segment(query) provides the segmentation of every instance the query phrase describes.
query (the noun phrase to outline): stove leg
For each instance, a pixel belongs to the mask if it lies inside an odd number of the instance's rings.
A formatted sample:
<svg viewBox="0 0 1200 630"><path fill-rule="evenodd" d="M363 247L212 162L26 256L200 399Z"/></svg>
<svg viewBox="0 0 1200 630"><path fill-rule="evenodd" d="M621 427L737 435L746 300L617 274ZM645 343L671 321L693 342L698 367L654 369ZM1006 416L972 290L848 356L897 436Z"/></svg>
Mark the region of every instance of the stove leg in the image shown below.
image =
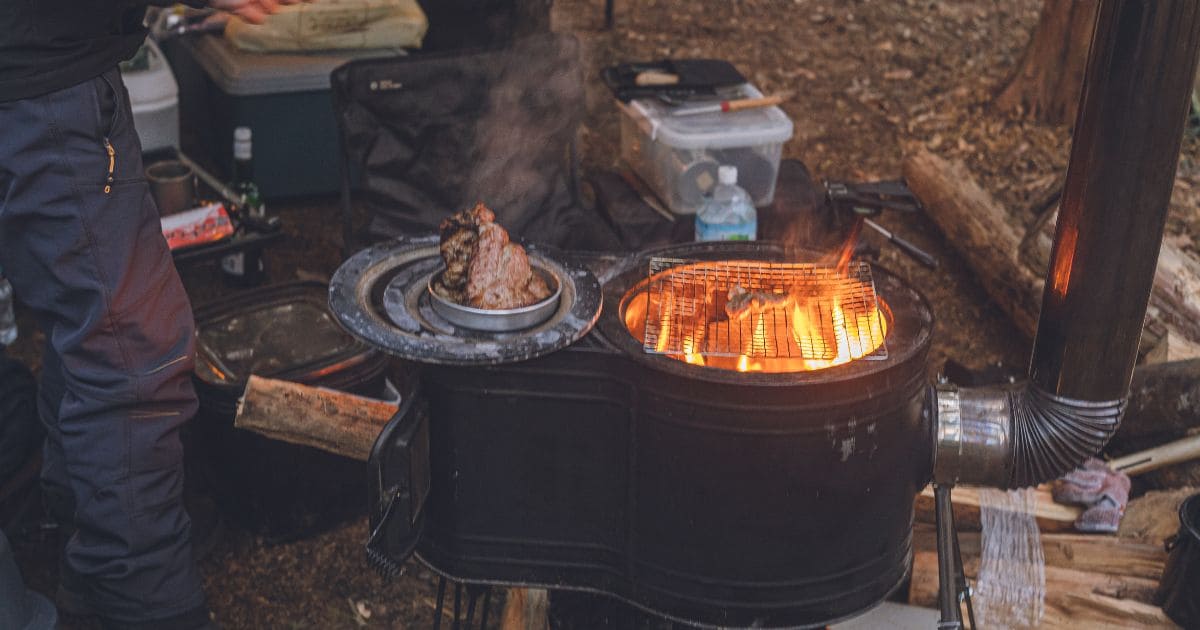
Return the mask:
<svg viewBox="0 0 1200 630"><path fill-rule="evenodd" d="M456 581L455 585L454 596L454 601L452 630L460 630L460 623L461 599L463 587L462 583Z"/></svg>
<svg viewBox="0 0 1200 630"><path fill-rule="evenodd" d="M477 604L482 594L488 588L478 585L467 585L467 608L465 622L465 626L467 630L471 630Z"/></svg>
<svg viewBox="0 0 1200 630"><path fill-rule="evenodd" d="M956 527L954 530L954 548L956 579L955 585L959 600L965 601L970 628L974 630L978 628L975 620L971 598L971 590L965 574Z"/></svg>
<svg viewBox="0 0 1200 630"><path fill-rule="evenodd" d="M975 629L973 611L970 604L969 590L962 565L952 507L951 492L952 486L939 484L935 486L935 514L936 520L939 575L939 606L941 615L937 630L962 630L964 626L962 617L961 602L966 599L972 629Z"/></svg>
<svg viewBox="0 0 1200 630"><path fill-rule="evenodd" d="M434 615L433 630L440 630L444 607L446 584L446 577L439 577Z"/></svg>
<svg viewBox="0 0 1200 630"><path fill-rule="evenodd" d="M486 630L489 616L492 592L492 587L485 587L483 594L483 602L480 620L480 630Z"/></svg>

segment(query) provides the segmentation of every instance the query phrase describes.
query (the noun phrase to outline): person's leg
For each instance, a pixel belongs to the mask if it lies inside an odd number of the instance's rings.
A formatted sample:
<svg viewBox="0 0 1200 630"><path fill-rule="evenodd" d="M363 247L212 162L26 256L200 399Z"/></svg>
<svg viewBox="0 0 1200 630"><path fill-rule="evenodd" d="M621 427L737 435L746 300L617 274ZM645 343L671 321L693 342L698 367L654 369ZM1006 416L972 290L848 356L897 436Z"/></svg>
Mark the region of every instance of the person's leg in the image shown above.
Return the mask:
<svg viewBox="0 0 1200 630"><path fill-rule="evenodd" d="M208 621L206 608L190 545L190 522L182 506L182 451L178 437L179 426L194 414L196 403L191 381L193 325L190 307L163 239L157 215L146 184L127 96L115 69L94 80L42 97L0 105L0 260L19 300L33 309L60 368L61 395L47 395L43 402L54 421L47 481L52 487L66 477L74 507L75 530L66 547L66 563L87 587L83 598L112 627L194 628ZM116 153L110 167L106 138Z"/></svg>
<svg viewBox="0 0 1200 630"><path fill-rule="evenodd" d="M73 530L73 518L75 503L62 446L62 437L58 424L58 411L64 396L64 387L61 362L52 344L48 342L43 347L41 377L38 388L37 401L37 411L46 435L43 447L43 459L41 473L43 498L47 511L60 527Z"/></svg>
<svg viewBox="0 0 1200 630"><path fill-rule="evenodd" d="M0 531L0 628L9 628L27 630L54 630L57 626L57 615L53 606L41 595L26 588L19 570L14 561L11 547L3 531Z"/></svg>

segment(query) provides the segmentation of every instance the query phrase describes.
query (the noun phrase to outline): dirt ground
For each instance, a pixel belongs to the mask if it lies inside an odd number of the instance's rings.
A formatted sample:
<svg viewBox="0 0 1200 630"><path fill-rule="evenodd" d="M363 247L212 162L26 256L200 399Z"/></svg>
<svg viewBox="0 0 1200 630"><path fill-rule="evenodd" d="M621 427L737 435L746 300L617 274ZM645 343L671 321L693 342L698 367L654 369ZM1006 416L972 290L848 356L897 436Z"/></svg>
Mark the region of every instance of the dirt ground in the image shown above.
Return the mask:
<svg viewBox="0 0 1200 630"><path fill-rule="evenodd" d="M603 30L603 0L557 0L554 15L555 30L577 33L587 54L589 110L583 136L585 169L612 169L617 161L617 113L597 76L598 69L618 61L680 56L725 58L742 70L765 94L788 93L784 108L795 123L795 136L785 147L785 157L802 160L818 179L868 180L899 177L905 145L919 142L943 156L964 160L985 188L1012 209L1029 209L1063 176L1070 130L1031 123L990 110L990 99L1016 63L1041 8L1039 0L957 0L953 2L925 0L618 0L615 29ZM214 615L227 628L426 628L431 626L436 582L427 570L412 562L403 577L386 584L367 567L362 549L367 524L360 518L319 536L291 544L271 545L253 534L229 525L202 562ZM938 322L929 371L936 372L949 357L975 369L998 361L1022 367L1030 345L995 306L931 222L923 216L884 216L880 222L939 257L943 265L935 272L919 266L890 246L881 246L880 262L909 280L930 299ZM273 203L285 222L288 239L268 254L272 281L329 276L339 263L341 240L334 199ZM1188 251L1197 232L1196 194L1200 194L1200 166L1196 140L1186 140L1169 236ZM33 587L52 594L58 560L51 533L26 532L14 537L22 567ZM202 302L226 291L211 264L184 271L194 302ZM12 351L36 367L41 339L22 312L23 337ZM65 628L91 628L87 620L68 619Z"/></svg>

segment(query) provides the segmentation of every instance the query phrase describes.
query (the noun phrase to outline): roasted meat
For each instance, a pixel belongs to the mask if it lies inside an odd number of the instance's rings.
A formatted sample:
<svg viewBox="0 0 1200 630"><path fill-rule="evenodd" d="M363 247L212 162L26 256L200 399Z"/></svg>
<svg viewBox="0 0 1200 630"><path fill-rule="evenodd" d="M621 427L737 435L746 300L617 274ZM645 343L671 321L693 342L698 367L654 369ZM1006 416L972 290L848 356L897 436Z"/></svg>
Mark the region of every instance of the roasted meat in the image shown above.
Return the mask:
<svg viewBox="0 0 1200 630"><path fill-rule="evenodd" d="M479 238L479 222L484 221L489 222L494 220L494 214L480 203L474 209L461 211L443 220L439 225L440 241L440 253L447 267L439 282L434 284L434 290L443 297L452 301L463 304L468 304L467 289L470 261L474 258Z"/></svg>
<svg viewBox="0 0 1200 630"><path fill-rule="evenodd" d="M748 316L760 314L772 309L785 307L794 299L792 295L767 291L749 291L739 284L735 284L729 289L725 306L726 316L731 320L741 320Z"/></svg>
<svg viewBox="0 0 1200 630"><path fill-rule="evenodd" d="M475 208L455 214L440 224L441 245L440 250L447 268L435 290L444 297L472 307L490 309L511 309L529 305L549 297L550 291L542 277L534 272L522 247L511 242L506 231L496 223L494 213L480 202Z"/></svg>

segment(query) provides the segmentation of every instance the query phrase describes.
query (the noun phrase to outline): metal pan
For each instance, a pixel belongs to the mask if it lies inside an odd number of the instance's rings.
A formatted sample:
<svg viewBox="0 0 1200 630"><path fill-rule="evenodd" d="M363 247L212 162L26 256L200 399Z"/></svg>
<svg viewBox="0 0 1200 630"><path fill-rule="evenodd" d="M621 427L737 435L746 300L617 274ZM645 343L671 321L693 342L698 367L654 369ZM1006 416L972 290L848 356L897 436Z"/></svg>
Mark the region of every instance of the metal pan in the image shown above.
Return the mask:
<svg viewBox="0 0 1200 630"><path fill-rule="evenodd" d="M430 303L434 311L448 322L466 328L491 332L507 332L530 328L547 320L557 311L562 289L560 280L554 272L538 265L532 259L530 263L533 271L541 276L552 291L550 297L531 305L514 309L483 309L462 305L442 297L434 291L433 286L440 278L443 272L437 272L431 276L427 290L430 297Z"/></svg>

